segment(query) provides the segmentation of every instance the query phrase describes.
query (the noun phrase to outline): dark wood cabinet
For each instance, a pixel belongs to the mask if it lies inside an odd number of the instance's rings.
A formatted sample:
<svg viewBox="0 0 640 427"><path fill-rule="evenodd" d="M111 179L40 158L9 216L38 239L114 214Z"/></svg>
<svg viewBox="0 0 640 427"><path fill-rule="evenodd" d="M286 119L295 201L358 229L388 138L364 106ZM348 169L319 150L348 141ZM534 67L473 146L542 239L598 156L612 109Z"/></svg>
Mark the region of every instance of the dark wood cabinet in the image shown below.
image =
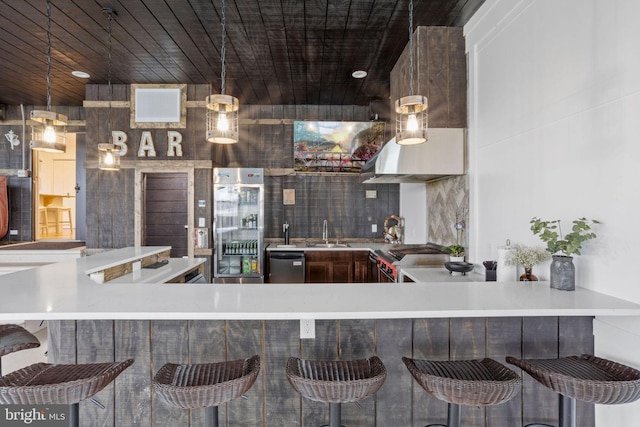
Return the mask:
<svg viewBox="0 0 640 427"><path fill-rule="evenodd" d="M350 251L340 250L338 251L305 251L306 277L306 283L366 283L370 281L369 264L368 251Z"/></svg>
<svg viewBox="0 0 640 427"><path fill-rule="evenodd" d="M353 251L354 277L354 282L359 283L368 283L372 282L371 272L370 269L369 252L365 251Z"/></svg>

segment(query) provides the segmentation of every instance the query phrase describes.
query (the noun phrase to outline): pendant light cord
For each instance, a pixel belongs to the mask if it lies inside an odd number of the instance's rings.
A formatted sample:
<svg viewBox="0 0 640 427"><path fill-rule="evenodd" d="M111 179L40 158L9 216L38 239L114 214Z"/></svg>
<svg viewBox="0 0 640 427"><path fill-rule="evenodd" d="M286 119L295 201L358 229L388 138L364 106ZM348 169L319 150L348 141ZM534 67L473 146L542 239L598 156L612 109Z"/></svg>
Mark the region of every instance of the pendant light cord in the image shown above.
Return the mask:
<svg viewBox="0 0 640 427"><path fill-rule="evenodd" d="M111 81L112 63L112 19L113 21L112 12L109 10L106 11L108 18L108 103L109 101L108 109L107 130L108 140L111 144L111 129L112 107L112 85Z"/></svg>
<svg viewBox="0 0 640 427"><path fill-rule="evenodd" d="M51 111L51 47L51 4L49 0L47 0L46 4L47 22L47 71L46 75L47 95L46 105L47 111Z"/></svg>
<svg viewBox="0 0 640 427"><path fill-rule="evenodd" d="M414 69L413 58L414 54L413 43L413 0L410 0L409 3L409 73L410 95L413 96L414 94Z"/></svg>
<svg viewBox="0 0 640 427"><path fill-rule="evenodd" d="M222 16L222 31L221 54L221 94L224 95L226 87L225 82L226 77L225 62L226 50L225 46L226 40L226 1L222 0L222 8L221 12Z"/></svg>

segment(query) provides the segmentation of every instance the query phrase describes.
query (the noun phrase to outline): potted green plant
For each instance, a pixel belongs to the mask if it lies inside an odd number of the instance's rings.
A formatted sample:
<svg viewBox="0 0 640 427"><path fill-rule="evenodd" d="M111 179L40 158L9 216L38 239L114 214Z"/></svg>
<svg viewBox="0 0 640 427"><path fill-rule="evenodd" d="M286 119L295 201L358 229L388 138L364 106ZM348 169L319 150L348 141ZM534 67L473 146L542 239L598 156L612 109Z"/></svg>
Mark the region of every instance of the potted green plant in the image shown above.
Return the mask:
<svg viewBox="0 0 640 427"><path fill-rule="evenodd" d="M591 224L600 224L595 220L589 220L582 218L572 221L572 225L571 232L563 235L560 220L544 221L534 216L530 222L531 226L531 231L547 244L546 250L551 254L553 259L550 269L550 277L551 287L563 290L575 290L575 268L572 255L581 255L582 244L588 240L596 238L596 234L591 229Z"/></svg>
<svg viewBox="0 0 640 427"><path fill-rule="evenodd" d="M519 281L537 281L538 279L532 272L533 266L551 258L551 256L548 251L541 247L532 247L516 244L507 256L506 263L508 265L521 265L524 269L524 274L520 275Z"/></svg>
<svg viewBox="0 0 640 427"><path fill-rule="evenodd" d="M451 261L457 261L461 262L464 261L465 252L465 248L463 246L455 244L455 245L446 246L441 249L445 252L448 252L450 255Z"/></svg>

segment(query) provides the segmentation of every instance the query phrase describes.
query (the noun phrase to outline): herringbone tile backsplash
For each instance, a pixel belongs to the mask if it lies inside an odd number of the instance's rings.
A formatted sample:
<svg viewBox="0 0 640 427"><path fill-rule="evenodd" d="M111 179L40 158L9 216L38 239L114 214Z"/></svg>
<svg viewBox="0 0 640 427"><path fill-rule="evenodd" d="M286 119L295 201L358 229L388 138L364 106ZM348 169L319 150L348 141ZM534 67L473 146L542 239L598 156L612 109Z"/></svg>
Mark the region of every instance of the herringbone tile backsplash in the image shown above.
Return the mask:
<svg viewBox="0 0 640 427"><path fill-rule="evenodd" d="M428 235L430 241L447 245L459 243L467 248L468 244L468 229L464 230L458 243L455 224L458 220L463 219L466 225L468 222L469 200L468 180L466 175L463 175L428 183L427 188L428 223Z"/></svg>

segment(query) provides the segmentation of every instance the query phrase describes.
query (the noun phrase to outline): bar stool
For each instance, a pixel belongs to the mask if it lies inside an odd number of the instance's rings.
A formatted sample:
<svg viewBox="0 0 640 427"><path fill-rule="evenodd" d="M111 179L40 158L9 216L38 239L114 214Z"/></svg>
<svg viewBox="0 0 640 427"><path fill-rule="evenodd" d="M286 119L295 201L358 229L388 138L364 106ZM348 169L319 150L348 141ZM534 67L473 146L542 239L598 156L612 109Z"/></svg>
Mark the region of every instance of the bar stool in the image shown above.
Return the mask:
<svg viewBox="0 0 640 427"><path fill-rule="evenodd" d="M56 231L59 235L66 224L68 224L71 232L73 229L73 224L71 214L71 207L57 207L56 222ZM66 215L66 221L65 218L65 213Z"/></svg>
<svg viewBox="0 0 640 427"><path fill-rule="evenodd" d="M0 378L0 404L43 405L57 404L70 406L69 426L79 427L79 402L91 397L103 389L110 383L123 371L133 363L133 358L122 362L116 362L67 365L59 364L37 363L11 373Z"/></svg>
<svg viewBox="0 0 640 427"><path fill-rule="evenodd" d="M386 369L382 362L376 355L368 359L363 359L343 361L329 361L307 360L295 357L290 357L286 364L285 370L287 378L294 389L303 397L317 402L330 403L330 418L329 427L341 427L341 404L359 401L374 395L384 383L387 373Z"/></svg>
<svg viewBox="0 0 640 427"><path fill-rule="evenodd" d="M165 364L156 374L153 380L153 388L156 394L166 403L171 406L184 409L206 408L205 424L211 427L218 427L218 406L240 397L252 387L258 376L260 369L260 359L257 354L250 358L216 363L194 364Z"/></svg>
<svg viewBox="0 0 640 427"><path fill-rule="evenodd" d="M0 324L0 375L1 377L2 370L1 357L14 352L27 349L36 348L40 346L40 342L35 336L19 325L13 324Z"/></svg>
<svg viewBox="0 0 640 427"><path fill-rule="evenodd" d="M45 207L39 207L39 221L40 231L41 235L45 235L48 234L48 219L47 208Z"/></svg>
<svg viewBox="0 0 640 427"><path fill-rule="evenodd" d="M521 378L512 370L492 359L449 361L433 361L407 358L403 356L402 360L419 385L427 392L436 398L448 403L448 414L447 425L437 424L430 424L426 427L459 427L461 423L461 405L470 406L489 406L503 403L511 399L521 390Z"/></svg>
<svg viewBox="0 0 640 427"><path fill-rule="evenodd" d="M519 359L509 356L506 361L524 370L533 378L546 387L560 394L559 413L559 427L576 427L576 400L597 404L618 404L634 402L640 398L640 371L618 363L591 355L581 355L550 359ZM553 427L547 424L533 423L526 427Z"/></svg>

